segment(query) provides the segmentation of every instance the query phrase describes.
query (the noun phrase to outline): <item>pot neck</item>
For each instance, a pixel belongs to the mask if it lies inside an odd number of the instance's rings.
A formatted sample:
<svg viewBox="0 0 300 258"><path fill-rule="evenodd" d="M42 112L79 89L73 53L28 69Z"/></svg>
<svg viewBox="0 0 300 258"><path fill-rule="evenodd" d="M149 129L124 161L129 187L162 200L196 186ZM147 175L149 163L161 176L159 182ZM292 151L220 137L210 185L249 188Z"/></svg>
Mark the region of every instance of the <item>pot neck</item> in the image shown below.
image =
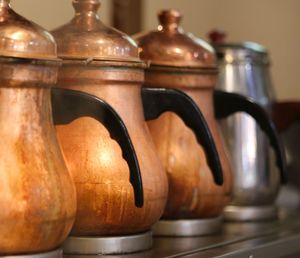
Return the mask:
<svg viewBox="0 0 300 258"><path fill-rule="evenodd" d="M72 21L73 24L78 28L80 28L84 30L88 30L88 31L92 30L100 24L102 24L98 15L99 14L97 14L101 4L99 0L73 0L73 6L75 10L75 16Z"/></svg>
<svg viewBox="0 0 300 258"><path fill-rule="evenodd" d="M180 25L180 21L181 23L182 16L177 10L173 9L169 10L165 10L161 11L158 15L160 24L158 28L159 30L160 31L161 31L172 34L176 34L181 30Z"/></svg>
<svg viewBox="0 0 300 258"><path fill-rule="evenodd" d="M101 2L98 0L73 0L73 6L75 10L75 20L79 20L78 19L82 20L83 16L88 21L99 20L99 15L98 17L97 13L101 5Z"/></svg>

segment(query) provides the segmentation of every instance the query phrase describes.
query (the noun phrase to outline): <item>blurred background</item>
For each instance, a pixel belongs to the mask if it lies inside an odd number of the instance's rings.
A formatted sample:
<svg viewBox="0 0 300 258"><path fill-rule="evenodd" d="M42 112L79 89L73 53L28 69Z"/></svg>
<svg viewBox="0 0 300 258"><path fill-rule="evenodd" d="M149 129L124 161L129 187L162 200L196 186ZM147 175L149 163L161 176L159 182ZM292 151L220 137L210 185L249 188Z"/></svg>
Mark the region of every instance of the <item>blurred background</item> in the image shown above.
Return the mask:
<svg viewBox="0 0 300 258"><path fill-rule="evenodd" d="M300 55L300 17L299 13L300 7L300 0L294 0L182 0L102 0L102 6L99 12L103 21L108 24L113 25L130 34L143 30L155 29L157 26L157 12L163 8L175 8L181 11L184 16L182 24L185 30L194 33L196 36L207 39L207 32L216 28L224 30L228 35L227 40L232 42L254 41L266 46L270 52L272 60L272 71L273 84L275 88L278 100L291 100L300 98L300 80L297 75L300 75L300 67L299 63ZM70 0L11 0L12 4L16 11L39 24L50 30L62 24L71 19L74 13Z"/></svg>

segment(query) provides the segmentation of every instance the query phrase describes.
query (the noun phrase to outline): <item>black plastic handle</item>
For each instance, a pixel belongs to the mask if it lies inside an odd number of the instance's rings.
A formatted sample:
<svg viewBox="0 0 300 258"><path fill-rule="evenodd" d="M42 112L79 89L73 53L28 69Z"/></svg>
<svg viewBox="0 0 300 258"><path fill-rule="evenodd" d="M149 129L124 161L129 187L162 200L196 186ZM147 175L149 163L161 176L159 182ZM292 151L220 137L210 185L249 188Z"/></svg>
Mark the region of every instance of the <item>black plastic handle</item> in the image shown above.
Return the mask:
<svg viewBox="0 0 300 258"><path fill-rule="evenodd" d="M269 137L271 145L275 151L276 155L276 163L279 168L281 175L281 181L284 185L287 181L286 161L283 147L281 143L275 126L273 122L264 109L260 106L250 99L239 94L234 93L230 93L218 90L214 91L214 102L215 114L216 118L220 119L225 118L237 112L245 112L250 115L254 118L261 128Z"/></svg>
<svg viewBox="0 0 300 258"><path fill-rule="evenodd" d="M91 117L99 121L106 127L110 134L110 136L118 142L122 150L123 157L127 161L130 171L130 182L133 186L135 199L135 205L138 207L142 207L144 202L142 180L139 165L136 154L125 124L113 108L106 102L94 96L82 92L56 88L52 88L52 108L54 124L58 125L67 124L80 117Z"/></svg>
<svg viewBox="0 0 300 258"><path fill-rule="evenodd" d="M199 143L203 146L207 156L208 163L212 171L215 183L219 185L223 185L223 175L222 168L216 146L209 128L204 117L198 107L190 97L181 91L173 89L153 88L142 88L142 96L145 119L150 120L158 118L163 113L169 111L173 112L180 116L187 126L193 130Z"/></svg>

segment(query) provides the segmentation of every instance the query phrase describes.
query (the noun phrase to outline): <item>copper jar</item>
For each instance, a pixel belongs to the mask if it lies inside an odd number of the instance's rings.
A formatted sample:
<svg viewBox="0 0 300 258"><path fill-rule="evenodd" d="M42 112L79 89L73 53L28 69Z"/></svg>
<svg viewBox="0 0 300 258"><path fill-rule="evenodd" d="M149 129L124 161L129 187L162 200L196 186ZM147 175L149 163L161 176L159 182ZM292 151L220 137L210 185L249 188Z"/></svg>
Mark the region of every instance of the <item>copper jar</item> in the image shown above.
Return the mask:
<svg viewBox="0 0 300 258"><path fill-rule="evenodd" d="M139 34L134 37L138 44L141 58L150 65L145 71L145 87L175 88L184 92L194 100L202 111L207 121L215 141L220 158L224 175L224 182L222 186L215 184L211 175L203 148L196 142L193 134L175 114L167 113L163 115L158 119L148 123L149 128L158 152L168 176L169 182L169 195L163 219L196 219L212 218L220 216L224 208L231 200L233 182L231 167L227 151L218 128L215 113L219 117L223 118L237 111L244 111L255 117L272 139L273 145L276 150L278 162L282 169L282 152L278 143L278 136L271 121L263 110L249 100L238 95L214 91L217 79L218 72L216 60L213 48L207 43L189 33L185 33L179 25L182 15L176 10L167 10L159 13L160 24L157 31Z"/></svg>
<svg viewBox="0 0 300 258"><path fill-rule="evenodd" d="M55 84L57 77L57 69L61 62L56 55L56 45L52 36L41 28L18 15L10 8L9 1L0 1L1 28L0 33L1 41L0 52L1 108L0 116L2 123L0 134L3 139L6 149L2 151L1 166L3 171L0 184L0 203L4 208L0 215L0 254L32 254L48 251L58 247L65 239L70 231L75 218L76 202L74 184L66 168L57 140L53 124L67 124L80 117L92 117L105 125L112 137L118 141L131 170L131 176L136 194L137 203L142 202L142 187L138 164L133 147L124 124L116 112L104 101L88 94L50 87ZM53 256L60 256L60 250L43 255Z"/></svg>
<svg viewBox="0 0 300 258"><path fill-rule="evenodd" d="M217 78L217 69L213 49L205 42L183 32L179 25L181 14L175 10L162 11L159 15L160 24L158 30L143 34L139 34L134 37L139 45L141 58L151 64L145 75L145 86L150 87L178 88L187 94L195 101L202 111L207 121L214 138L221 161L224 177L224 184L220 186L215 184L211 175L203 148L196 142L193 134L176 115L168 113L164 114L158 119L147 123L159 154L169 178L169 197L163 218L167 219L192 218L204 218L220 216L224 207L231 199L232 181L230 162L214 117L213 100L213 92Z"/></svg>
<svg viewBox="0 0 300 258"><path fill-rule="evenodd" d="M57 58L55 41L48 32L15 13L11 8L8 0L0 0L0 83L0 121L1 125L0 134L2 145L0 152L0 203L1 207L0 218L0 254L20 254L43 252L57 248L64 240L70 231L75 218L76 204L74 185L66 167L56 138L56 134L52 119L50 95L52 85L56 84L58 66L60 62Z"/></svg>
<svg viewBox="0 0 300 258"><path fill-rule="evenodd" d="M135 42L128 36L112 28L105 26L100 20L97 13L100 4L100 0L74 0L73 5L76 11L75 17L68 23L53 31L53 35L57 39L59 57L63 58L63 65L60 69L58 77L58 85L62 88L76 90L92 94L105 100L117 110L127 127L138 157L142 176L144 193L144 207L136 207L133 201L133 191L126 179L129 175L128 167L122 157L119 147L110 138L106 129L87 118L77 120L69 125L57 127L58 136L70 170L75 181L78 199L78 211L72 235L77 236L105 236L134 234L147 231L161 217L167 199L168 189L167 178L157 153L145 120L145 102L142 98L141 86L144 80L144 71L145 65L139 58L138 49ZM158 109L146 118L150 119L171 108L167 104L164 108ZM221 170L216 151L211 152L216 154L210 159L215 161L216 172ZM156 101L145 97L148 101L147 106L151 108ZM160 95L164 92L159 89L153 95ZM221 182L221 177L216 176L216 180ZM208 149L215 145L207 144ZM192 101L186 95L187 102ZM164 102L164 98L160 98L160 102ZM180 93L173 91L175 95Z"/></svg>

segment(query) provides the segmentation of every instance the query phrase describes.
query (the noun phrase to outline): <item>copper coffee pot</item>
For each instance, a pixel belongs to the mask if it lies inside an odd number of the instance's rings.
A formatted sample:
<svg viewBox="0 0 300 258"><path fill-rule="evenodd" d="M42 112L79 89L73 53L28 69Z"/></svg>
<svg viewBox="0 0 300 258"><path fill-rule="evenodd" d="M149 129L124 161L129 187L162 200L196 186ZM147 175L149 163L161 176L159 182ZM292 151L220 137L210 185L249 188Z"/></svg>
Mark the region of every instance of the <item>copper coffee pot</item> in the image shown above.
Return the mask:
<svg viewBox="0 0 300 258"><path fill-rule="evenodd" d="M0 78L1 82L0 93L0 100L1 110L0 115L1 127L0 132L2 143L0 165L1 169L0 178L0 203L2 208L0 214L0 254L34 253L49 251L58 247L67 236L74 222L76 208L75 189L71 178L67 170L56 138L51 114L50 91L51 85L55 84L57 76L57 69L60 62L57 58L55 42L49 33L15 13L11 8L8 0L0 0L0 67Z"/></svg>
<svg viewBox="0 0 300 258"><path fill-rule="evenodd" d="M217 232L221 225L221 217L224 207L231 201L232 185L232 173L229 159L216 122L215 113L223 118L235 112L240 111L246 112L255 117L272 139L281 167L282 165L282 153L277 141L278 137L272 123L263 110L239 95L223 93L214 91L218 73L215 55L212 47L207 43L189 33L185 33L179 25L182 16L177 10L166 10L159 13L160 24L158 30L140 34L135 36L139 46L141 58L150 65L145 74L145 86L150 87L175 88L184 92L192 98L203 112L215 140L220 157L224 175L224 184L221 186L214 183L202 147L195 141L194 136L176 115L167 113L156 120L148 123L150 130L160 157L168 174L170 190L166 208L164 212L163 219L155 228L155 233L159 235L198 235Z"/></svg>
<svg viewBox="0 0 300 258"><path fill-rule="evenodd" d="M117 110L127 127L137 154L142 174L144 194L144 207L137 208L132 201L133 193L132 189L123 176L129 173L128 168L121 155L119 147L109 138L106 130L92 120L87 118L78 120L66 126L57 126L58 136L70 170L74 178L76 186L78 199L77 203L78 209L76 220L70 237L64 245L64 252L69 253L81 253L88 254L134 252L150 248L152 240L149 231L152 225L158 221L164 209L168 192L167 178L157 154L145 120L157 118L164 111L174 111L195 131L197 140L205 146L215 180L218 184L222 184L222 170L216 149L210 133L198 108L188 96L176 90L156 89L140 89L144 79L144 71L145 65L139 58L138 49L134 41L128 36L103 24L97 15L97 11L100 5L100 0L74 0L73 5L76 11L75 17L68 23L53 31L53 35L57 39L59 57L63 58L63 66L59 69L58 84L61 88L76 90L92 94L105 100Z"/></svg>
<svg viewBox="0 0 300 258"><path fill-rule="evenodd" d="M1 170L0 177L0 204L2 208L0 215L0 255L14 255L21 254L25 257L42 252L38 257L61 257L61 250L54 251L65 239L70 231L74 221L76 209L75 188L71 177L66 168L56 137L55 129L53 125L50 100L51 94L51 86L55 84L57 77L57 70L61 62L57 57L55 41L51 35L40 27L17 14L12 10L8 1L0 0L0 67L0 100L1 109L0 116L1 124L0 135L3 142L0 163ZM52 89L52 96L53 116L55 124L62 124L69 123L82 116L90 116L104 123L110 130L113 137L120 143L122 148L126 150L124 155L132 166L133 174L136 179L137 199L142 199L142 193L139 168L133 148L124 124L112 108L103 101L89 95L68 90ZM109 121L110 125L105 124Z"/></svg>

